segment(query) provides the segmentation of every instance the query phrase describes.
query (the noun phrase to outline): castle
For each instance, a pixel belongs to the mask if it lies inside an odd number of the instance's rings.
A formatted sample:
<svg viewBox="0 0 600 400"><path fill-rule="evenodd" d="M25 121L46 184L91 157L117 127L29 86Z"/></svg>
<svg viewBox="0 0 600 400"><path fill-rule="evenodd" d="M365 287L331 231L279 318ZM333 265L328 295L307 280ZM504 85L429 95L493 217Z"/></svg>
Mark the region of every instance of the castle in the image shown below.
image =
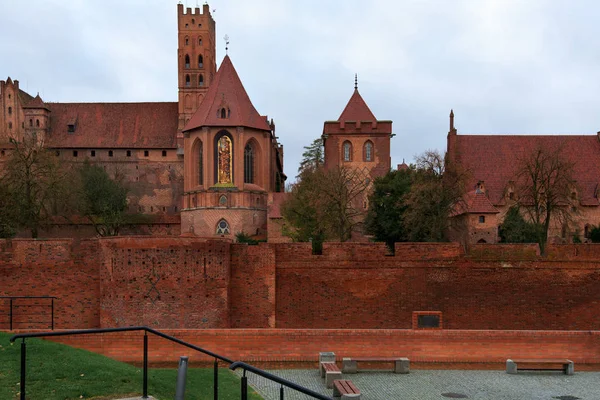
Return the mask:
<svg viewBox="0 0 600 400"><path fill-rule="evenodd" d="M274 121L256 111L228 55L216 69L215 23L208 5L194 9L178 4L178 103L48 103L21 90L17 80L0 81L0 159L8 156L11 149L8 139L35 135L62 160L70 163L86 160L103 166L107 171L125 176L130 190L128 201L129 212L150 215L149 233L175 235L183 234L205 237L231 237L240 232L259 237L268 236L276 241L282 241L279 206L283 200L286 176L283 170L283 146L278 142ZM385 174L391 168L390 153L391 121L377 121L356 88L338 121L326 121L324 129L326 166L347 165L360 168L368 179ZM63 225L57 234L66 233ZM82 231L69 234L85 236Z"/></svg>

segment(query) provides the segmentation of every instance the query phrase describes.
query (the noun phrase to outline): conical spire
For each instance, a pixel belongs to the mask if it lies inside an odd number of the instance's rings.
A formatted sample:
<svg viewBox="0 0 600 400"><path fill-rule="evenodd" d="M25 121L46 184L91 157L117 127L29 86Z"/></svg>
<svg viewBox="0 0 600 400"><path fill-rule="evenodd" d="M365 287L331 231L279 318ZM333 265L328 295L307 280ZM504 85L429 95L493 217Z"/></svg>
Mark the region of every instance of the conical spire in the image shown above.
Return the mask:
<svg viewBox="0 0 600 400"><path fill-rule="evenodd" d="M355 88L354 92L342 113L338 119L338 121L376 121L376 118L369 108L356 87Z"/></svg>
<svg viewBox="0 0 600 400"><path fill-rule="evenodd" d="M260 116L252 104L248 95L228 55L226 55L223 60L205 97L200 106L183 130L187 131L204 126L241 126L270 131L270 128L265 118Z"/></svg>

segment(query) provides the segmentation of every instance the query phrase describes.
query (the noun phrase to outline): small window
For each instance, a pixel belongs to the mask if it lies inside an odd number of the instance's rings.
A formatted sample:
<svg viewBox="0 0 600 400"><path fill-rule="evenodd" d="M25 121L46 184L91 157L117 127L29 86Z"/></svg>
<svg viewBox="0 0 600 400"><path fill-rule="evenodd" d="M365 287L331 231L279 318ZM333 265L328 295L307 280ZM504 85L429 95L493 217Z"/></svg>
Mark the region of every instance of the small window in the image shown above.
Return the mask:
<svg viewBox="0 0 600 400"><path fill-rule="evenodd" d="M485 216L479 216L479 223L485 223Z"/></svg>
<svg viewBox="0 0 600 400"><path fill-rule="evenodd" d="M22 121L22 127L24 130L25 125L24 121L23 123Z"/></svg>
<svg viewBox="0 0 600 400"><path fill-rule="evenodd" d="M190 75L186 75L185 80L185 85L186 87L190 87L191 85L191 80Z"/></svg>
<svg viewBox="0 0 600 400"><path fill-rule="evenodd" d="M9 122L8 124L8 128L11 129L12 129L12 122Z"/></svg>
<svg viewBox="0 0 600 400"><path fill-rule="evenodd" d="M571 199L576 200L577 198L577 194L574 190L571 194Z"/></svg>
<svg viewBox="0 0 600 400"><path fill-rule="evenodd" d="M5 150L1 150L0 152L0 156L5 156ZM587 227L586 228L587 230Z"/></svg>
<svg viewBox="0 0 600 400"><path fill-rule="evenodd" d="M224 119L227 118L227 112L225 108L221 108L220 113L220 118Z"/></svg>
<svg viewBox="0 0 600 400"><path fill-rule="evenodd" d="M192 19L192 24L195 24L195 19Z"/></svg>
<svg viewBox="0 0 600 400"><path fill-rule="evenodd" d="M162 209L163 212L166 212L166 207L163 206Z"/></svg>
<svg viewBox="0 0 600 400"><path fill-rule="evenodd" d="M144 152L144 157L148 157L149 156L149 152L150 151L146 150Z"/></svg>
<svg viewBox="0 0 600 400"><path fill-rule="evenodd" d="M514 192L509 192L509 198L510 200L514 200Z"/></svg>
<svg viewBox="0 0 600 400"><path fill-rule="evenodd" d="M29 126L32 127L33 127L33 119L30 119L29 122Z"/></svg>
<svg viewBox="0 0 600 400"><path fill-rule="evenodd" d="M144 212L144 207L143 206L139 206L138 208L139 212Z"/></svg>
<svg viewBox="0 0 600 400"><path fill-rule="evenodd" d="M371 141L367 141L365 144L364 149L364 160L368 162L373 161L373 144Z"/></svg>
<svg viewBox="0 0 600 400"><path fill-rule="evenodd" d="M127 150L126 152L126 156L129 157L131 157L131 150Z"/></svg>
<svg viewBox="0 0 600 400"><path fill-rule="evenodd" d="M219 199L219 205L222 206L226 206L227 204L227 197L225 195L221 195Z"/></svg>
<svg viewBox="0 0 600 400"><path fill-rule="evenodd" d="M40 123L39 119L36 119L36 127L40 127Z"/></svg>
<svg viewBox="0 0 600 400"><path fill-rule="evenodd" d="M78 151L77 150L73 150L73 157L78 157Z"/></svg>
<svg viewBox="0 0 600 400"><path fill-rule="evenodd" d="M68 132L71 133L75 132L75 125L73 124L69 124L68 127Z"/></svg>
<svg viewBox="0 0 600 400"><path fill-rule="evenodd" d="M167 152L168 151L164 150L162 152L162 157L166 157L167 156Z"/></svg>
<svg viewBox="0 0 600 400"><path fill-rule="evenodd" d="M190 68L190 59L189 55L186 54L185 57L185 68L188 69Z"/></svg>
<svg viewBox="0 0 600 400"><path fill-rule="evenodd" d="M58 156L56 157L60 156L60 151L58 150L55 151L55 156Z"/></svg>
<svg viewBox="0 0 600 400"><path fill-rule="evenodd" d="M150 212L153 212L154 211L153 206L150 206Z"/></svg>
<svg viewBox="0 0 600 400"><path fill-rule="evenodd" d="M413 329L442 329L442 312L438 311L413 311Z"/></svg>
<svg viewBox="0 0 600 400"><path fill-rule="evenodd" d="M217 226L216 233L221 235L230 233L230 230L229 225L227 221L223 219L222 219L218 222Z"/></svg>
<svg viewBox="0 0 600 400"><path fill-rule="evenodd" d="M91 150L91 157L95 157L96 155L96 154L95 150Z"/></svg>
<svg viewBox="0 0 600 400"><path fill-rule="evenodd" d="M202 74L201 73L198 77L198 85L199 87L203 87L204 85L204 79Z"/></svg>
<svg viewBox="0 0 600 400"><path fill-rule="evenodd" d="M204 56L200 55L198 57L198 68L203 68L203 57Z"/></svg>
<svg viewBox="0 0 600 400"><path fill-rule="evenodd" d="M12 107L8 107L8 114L11 115L12 113Z"/></svg>
<svg viewBox="0 0 600 400"><path fill-rule="evenodd" d="M203 42L202 44L202 38L199 38L198 41L198 45L201 46L202 46ZM200 27L201 27L201 24L197 25Z"/></svg>
<svg viewBox="0 0 600 400"><path fill-rule="evenodd" d="M108 156L111 157L113 157L113 151L111 150L108 151Z"/></svg>

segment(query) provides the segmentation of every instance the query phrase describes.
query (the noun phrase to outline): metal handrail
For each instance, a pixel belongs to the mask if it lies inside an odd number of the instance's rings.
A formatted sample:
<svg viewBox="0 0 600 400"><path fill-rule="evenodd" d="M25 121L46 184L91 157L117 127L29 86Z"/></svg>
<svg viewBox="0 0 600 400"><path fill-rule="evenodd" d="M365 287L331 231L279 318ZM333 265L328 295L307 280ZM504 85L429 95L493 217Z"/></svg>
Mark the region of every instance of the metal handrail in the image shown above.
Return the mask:
<svg viewBox="0 0 600 400"><path fill-rule="evenodd" d="M244 374L243 378L245 378L245 372L249 371L255 374L276 382L283 385L307 395L317 399L324 400L334 400L331 398L306 388L295 383L260 369L241 361L233 362L229 367L229 369L234 370L240 367L244 369Z"/></svg>

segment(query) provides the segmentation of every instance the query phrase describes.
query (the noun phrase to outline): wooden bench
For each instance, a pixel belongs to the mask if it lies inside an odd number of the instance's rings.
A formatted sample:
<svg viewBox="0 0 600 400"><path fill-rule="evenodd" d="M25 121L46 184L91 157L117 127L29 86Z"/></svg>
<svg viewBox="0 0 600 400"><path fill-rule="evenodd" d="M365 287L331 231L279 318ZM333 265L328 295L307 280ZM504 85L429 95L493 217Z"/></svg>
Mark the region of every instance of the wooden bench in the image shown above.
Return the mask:
<svg viewBox="0 0 600 400"><path fill-rule="evenodd" d="M342 373L334 362L322 362L320 366L321 366L321 377L325 379L326 387L331 389L335 380L340 380L342 377Z"/></svg>
<svg viewBox="0 0 600 400"><path fill-rule="evenodd" d="M360 399L361 394L359 389L349 380L338 379L334 381L333 388L333 398L341 398L342 400L347 399Z"/></svg>
<svg viewBox="0 0 600 400"><path fill-rule="evenodd" d="M410 363L409 359L405 357L395 358L357 358L354 357L350 358L343 358L343 363L342 372L350 374L358 372L357 363L360 362L392 362L394 365L393 372L398 373L404 374L408 374L410 369Z"/></svg>
<svg viewBox="0 0 600 400"><path fill-rule="evenodd" d="M566 359L507 359L506 364L506 372L510 374L517 374L518 370L554 370L563 371L567 375L573 375L574 371L574 365L573 361Z"/></svg>

